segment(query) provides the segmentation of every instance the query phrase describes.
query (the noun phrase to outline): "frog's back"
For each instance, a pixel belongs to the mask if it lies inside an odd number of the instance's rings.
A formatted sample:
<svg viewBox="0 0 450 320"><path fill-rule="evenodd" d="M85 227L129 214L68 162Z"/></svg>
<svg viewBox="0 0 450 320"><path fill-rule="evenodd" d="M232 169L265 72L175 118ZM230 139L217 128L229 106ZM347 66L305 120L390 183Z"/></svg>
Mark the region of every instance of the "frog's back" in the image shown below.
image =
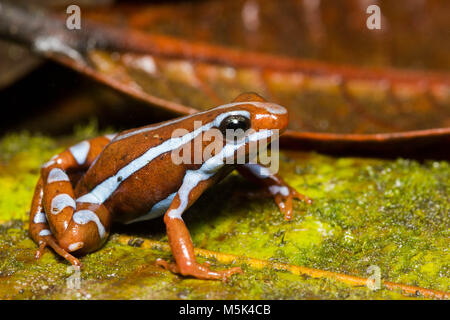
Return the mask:
<svg viewBox="0 0 450 320"><path fill-rule="evenodd" d="M87 171L77 185L75 193L76 193L77 197L89 192L104 181L118 174L121 169L126 167L143 154L156 146L160 143L160 140L149 133L143 133L145 134L128 137L127 141L123 141L123 143L119 143L120 140L114 140L106 146L95 161ZM118 176L119 180L125 178ZM122 134L120 134L114 139L117 139Z"/></svg>
<svg viewBox="0 0 450 320"><path fill-rule="evenodd" d="M125 222L133 220L147 212L155 206L168 203L182 184L187 170L197 171L203 164L196 161L188 163L175 164L172 160L172 151L177 150L187 144L195 144L196 137L207 133L213 128L220 128L222 135L225 129L221 123L229 124L225 120L235 121L235 117L244 117L248 125L254 121L253 129L259 132L267 133L266 127L285 127L287 120L286 109L276 105L256 101L254 102L235 102L217 107L213 109L161 123L124 132L115 137L105 148L78 183L75 192L78 200L94 204L104 204L113 216L114 220ZM213 183L213 178L224 165L224 153L220 151L221 156L208 164L206 177ZM202 143L202 152L210 139L201 139ZM233 142L233 147L224 150L235 150L236 146ZM189 150L198 150L195 146ZM235 124L230 122L231 128Z"/></svg>
<svg viewBox="0 0 450 320"><path fill-rule="evenodd" d="M192 133L195 118L187 116L158 124L125 131L119 134L108 144L78 183L75 192L77 197L89 194L94 196L95 200L105 204L112 214L115 221L128 222L148 213L155 206L162 209L161 205L169 202L181 185L187 167L183 164L175 164L171 158L175 140L172 136L176 129L183 129L186 134ZM213 116L205 116L208 121ZM187 166L196 169L196 165ZM149 218L155 217L151 214Z"/></svg>

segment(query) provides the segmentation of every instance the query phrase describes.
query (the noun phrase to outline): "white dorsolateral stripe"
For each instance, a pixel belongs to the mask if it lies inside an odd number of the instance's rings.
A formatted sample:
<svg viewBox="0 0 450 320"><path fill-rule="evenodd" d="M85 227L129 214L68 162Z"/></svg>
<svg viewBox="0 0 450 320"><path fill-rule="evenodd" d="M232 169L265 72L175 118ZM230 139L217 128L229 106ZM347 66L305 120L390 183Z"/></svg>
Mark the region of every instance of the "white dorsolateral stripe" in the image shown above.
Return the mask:
<svg viewBox="0 0 450 320"><path fill-rule="evenodd" d="M47 220L45 215L46 214L41 211L37 213L34 217L33 222L36 223L46 223L47 221Z"/></svg>
<svg viewBox="0 0 450 320"><path fill-rule="evenodd" d="M160 201L154 205L148 213L142 216L128 222L126 222L126 224L130 224L135 222L148 220L156 218L163 215L167 210L172 202L176 194L176 192L171 194L166 198Z"/></svg>
<svg viewBox="0 0 450 320"><path fill-rule="evenodd" d="M266 139L272 135L272 130L261 130L249 136L241 144L227 144L218 154L204 162L204 164L197 170L188 170L185 175L181 186L178 191L178 195L180 200L180 204L178 208L170 210L168 213L168 217L181 219L181 215L185 210L188 204L190 192L202 181L209 179L212 176L221 168L225 165L226 158L233 156L236 151L250 141L256 141L262 139Z"/></svg>
<svg viewBox="0 0 450 320"><path fill-rule="evenodd" d="M266 178L270 176L272 174L268 168L256 163L249 163L244 165L247 168L255 175L261 178Z"/></svg>
<svg viewBox="0 0 450 320"><path fill-rule="evenodd" d="M52 199L51 206L51 210L52 214L57 214L61 212L64 208L69 207L76 208L76 205L74 200L70 195L66 194L58 194Z"/></svg>
<svg viewBox="0 0 450 320"><path fill-rule="evenodd" d="M44 229L39 232L39 236L44 236L51 235L51 234L50 230L46 229Z"/></svg>
<svg viewBox="0 0 450 320"><path fill-rule="evenodd" d="M58 168L53 168L50 172L48 176L47 183L58 182L65 181L69 181L69 178L66 173L62 170Z"/></svg>
<svg viewBox="0 0 450 320"><path fill-rule="evenodd" d="M223 105L210 110L205 111L197 113L187 116L168 121L162 124L149 127L146 127L129 132L124 134L120 134L114 138L114 142L145 132L151 131L188 119L192 117L204 114L218 109L222 109L242 105L249 104L266 109L268 111L274 114L283 114L287 113L286 109L278 104L267 102L237 102Z"/></svg>
<svg viewBox="0 0 450 320"><path fill-rule="evenodd" d="M95 222L97 226L100 238L103 238L105 235L105 229L98 217L93 211L89 210L81 210L76 212L75 212L73 216L73 221L78 224L82 224L83 225L91 221Z"/></svg>
<svg viewBox="0 0 450 320"><path fill-rule="evenodd" d="M172 151L189 142L202 132L210 129L213 127L218 127L223 119L231 115L242 115L250 117L249 111L231 111L222 114L215 118L212 122L200 127L189 133L183 136L169 139L158 145L149 149L143 154L122 168L114 175L108 178L94 188L93 190L77 199L77 202L98 204L102 204L119 186L124 181L130 176L142 168L154 159L164 153Z"/></svg>
<svg viewBox="0 0 450 320"><path fill-rule="evenodd" d="M111 134L106 134L105 137L110 140L113 140L114 138L117 134L118 133L115 133Z"/></svg>
<svg viewBox="0 0 450 320"><path fill-rule="evenodd" d="M70 151L79 165L83 165L85 162L90 149L90 143L87 141L83 141L69 148Z"/></svg>

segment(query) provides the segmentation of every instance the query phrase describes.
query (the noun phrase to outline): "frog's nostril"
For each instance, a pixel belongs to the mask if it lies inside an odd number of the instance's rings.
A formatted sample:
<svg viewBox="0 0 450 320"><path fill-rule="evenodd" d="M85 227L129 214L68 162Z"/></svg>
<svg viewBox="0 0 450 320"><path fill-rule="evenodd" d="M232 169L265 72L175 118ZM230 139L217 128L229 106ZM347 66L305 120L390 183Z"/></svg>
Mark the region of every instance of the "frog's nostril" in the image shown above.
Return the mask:
<svg viewBox="0 0 450 320"><path fill-rule="evenodd" d="M71 252L81 249L84 245L84 242L77 242L73 243L68 246L68 250Z"/></svg>

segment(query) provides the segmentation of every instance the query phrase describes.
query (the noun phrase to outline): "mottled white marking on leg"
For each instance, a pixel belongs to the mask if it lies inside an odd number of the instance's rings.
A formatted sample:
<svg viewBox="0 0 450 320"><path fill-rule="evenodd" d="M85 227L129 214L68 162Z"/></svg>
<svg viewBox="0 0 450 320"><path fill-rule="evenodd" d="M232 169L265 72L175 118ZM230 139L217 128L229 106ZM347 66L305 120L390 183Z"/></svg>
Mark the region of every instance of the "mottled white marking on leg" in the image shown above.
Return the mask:
<svg viewBox="0 0 450 320"><path fill-rule="evenodd" d="M69 251L75 251L83 247L84 246L84 242L77 242L70 244L68 247Z"/></svg>
<svg viewBox="0 0 450 320"><path fill-rule="evenodd" d="M75 209L76 205L74 200L70 195L66 194L58 194L52 199L51 206L51 210L52 214L57 214L67 207L71 207Z"/></svg>
<svg viewBox="0 0 450 320"><path fill-rule="evenodd" d="M96 223L98 230L98 232L101 239L105 236L105 229L103 225L98 217L93 211L89 210L81 210L76 212L75 212L73 216L73 220L75 223L84 225L85 224L92 221Z"/></svg>
<svg viewBox="0 0 450 320"><path fill-rule="evenodd" d="M47 221L46 217L44 212L40 211L42 212L38 212L34 217L33 222L37 224L38 223L46 223Z"/></svg>
<svg viewBox="0 0 450 320"><path fill-rule="evenodd" d="M46 168L52 165L57 164L61 164L62 162L62 160L58 157L60 156L56 155L54 156L49 160L51 161L46 162L42 167L42 168Z"/></svg>
<svg viewBox="0 0 450 320"><path fill-rule="evenodd" d="M42 168L46 168L56 163L55 162L54 160L53 160L51 160L47 162L43 165L42 164Z"/></svg>
<svg viewBox="0 0 450 320"><path fill-rule="evenodd" d="M289 189L285 186L284 186L273 185L269 187L269 190L272 195L279 194L283 195L284 196L288 196L289 194Z"/></svg>
<svg viewBox="0 0 450 320"><path fill-rule="evenodd" d="M39 232L39 236L46 236L51 235L51 234L50 230L46 229L44 229Z"/></svg>
<svg viewBox="0 0 450 320"><path fill-rule="evenodd" d="M83 141L69 148L70 151L75 159L79 165L83 165L85 162L90 149L90 143L87 141Z"/></svg>
<svg viewBox="0 0 450 320"><path fill-rule="evenodd" d="M66 173L62 170L58 168L53 168L50 172L48 176L47 183L57 182L66 181L70 181L69 178Z"/></svg>

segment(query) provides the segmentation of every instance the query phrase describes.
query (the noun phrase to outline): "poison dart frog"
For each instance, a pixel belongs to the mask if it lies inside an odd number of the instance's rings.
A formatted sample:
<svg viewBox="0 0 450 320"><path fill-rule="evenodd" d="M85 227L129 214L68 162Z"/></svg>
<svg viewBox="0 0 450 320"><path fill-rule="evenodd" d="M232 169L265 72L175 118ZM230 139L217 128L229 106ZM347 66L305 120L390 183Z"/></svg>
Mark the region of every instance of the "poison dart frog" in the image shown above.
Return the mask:
<svg viewBox="0 0 450 320"><path fill-rule="evenodd" d="M311 204L312 200L293 189L279 176L248 157L250 142L270 143L273 131L283 132L288 124L288 112L284 107L267 101L252 92L239 95L233 102L194 114L112 135L98 137L79 143L56 155L41 168L41 174L36 186L31 207L29 233L39 247L35 255L37 259L43 254L44 248L48 246L76 267L82 267L78 257L99 249L108 237L112 222L129 223L164 216L168 239L175 260L174 264L159 258L156 263L174 273L202 279L220 279L225 280L233 274L242 272L238 266L225 270L212 270L208 263L201 264L196 261L193 244L188 230L182 218L183 213L208 189L235 169L244 176L257 182L270 193L287 220L291 219L293 197ZM223 133L223 148L208 155L198 163L175 163L171 155L173 151L194 143L195 138L207 135L212 130L218 130ZM226 138L225 131L241 129L244 134L231 140ZM247 157L240 165L228 160L236 158L239 150ZM185 134L174 137L173 131L180 128L185 130Z"/></svg>

